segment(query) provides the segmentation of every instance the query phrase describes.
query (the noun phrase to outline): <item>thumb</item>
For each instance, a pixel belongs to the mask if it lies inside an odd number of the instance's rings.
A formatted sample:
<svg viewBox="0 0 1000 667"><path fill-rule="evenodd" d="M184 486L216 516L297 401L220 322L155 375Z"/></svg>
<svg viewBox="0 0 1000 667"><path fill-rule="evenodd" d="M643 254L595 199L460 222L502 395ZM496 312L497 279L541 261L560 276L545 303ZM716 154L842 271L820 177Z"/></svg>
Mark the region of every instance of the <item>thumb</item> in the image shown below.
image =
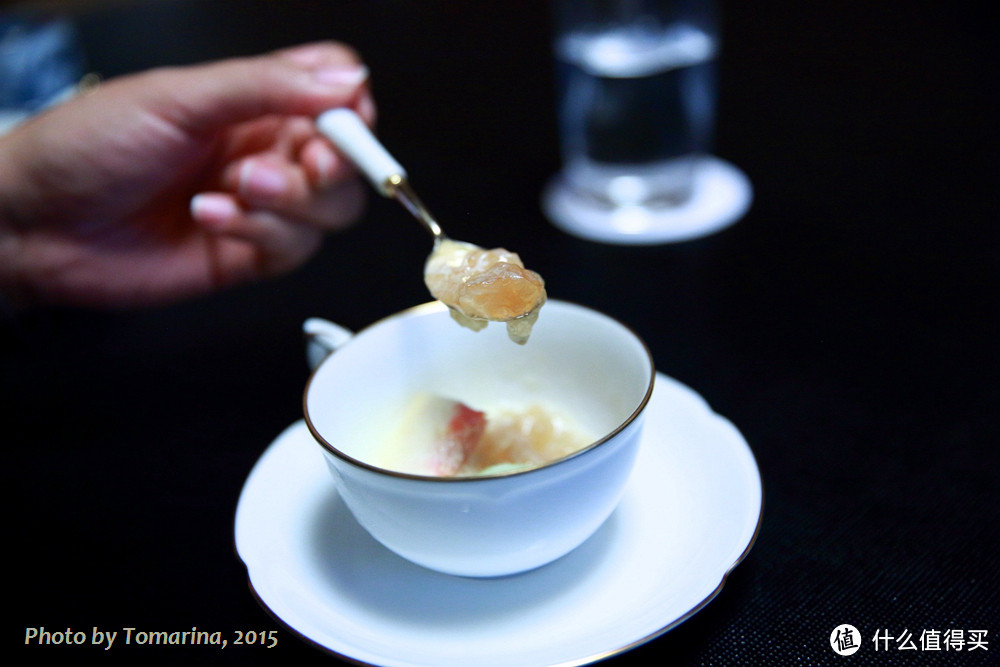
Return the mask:
<svg viewBox="0 0 1000 667"><path fill-rule="evenodd" d="M308 116L313 117L330 108L356 105L367 95L368 70L349 48L333 43L328 43L252 57L230 59L208 64L150 72L148 76L157 78L158 85L149 87L153 98L148 101L157 111L188 130L210 132L231 124L271 114Z"/></svg>

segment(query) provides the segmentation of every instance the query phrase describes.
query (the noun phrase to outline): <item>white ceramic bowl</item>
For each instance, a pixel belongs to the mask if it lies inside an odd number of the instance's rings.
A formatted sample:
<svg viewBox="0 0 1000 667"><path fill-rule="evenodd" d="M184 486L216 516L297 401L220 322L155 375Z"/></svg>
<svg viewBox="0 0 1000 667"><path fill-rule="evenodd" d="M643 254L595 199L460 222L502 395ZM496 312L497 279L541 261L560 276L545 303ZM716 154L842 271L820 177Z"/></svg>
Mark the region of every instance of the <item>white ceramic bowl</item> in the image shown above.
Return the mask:
<svg viewBox="0 0 1000 667"><path fill-rule="evenodd" d="M492 324L480 333L459 327L440 303L425 304L386 318L354 335L325 320L309 320L305 325L314 370L304 394L305 420L324 453L344 501L361 525L382 544L412 562L449 574L482 577L507 575L539 567L567 553L587 539L611 513L621 497L634 462L655 373L649 350L633 332L613 319L582 306L551 299L543 308L530 340L523 347L510 342L503 325ZM572 417L591 433L600 433L594 443L568 456L535 469L495 476L444 478L401 473L373 465L376 449L387 439L399 407L420 391L454 398L475 407L500 400L538 402Z"/></svg>

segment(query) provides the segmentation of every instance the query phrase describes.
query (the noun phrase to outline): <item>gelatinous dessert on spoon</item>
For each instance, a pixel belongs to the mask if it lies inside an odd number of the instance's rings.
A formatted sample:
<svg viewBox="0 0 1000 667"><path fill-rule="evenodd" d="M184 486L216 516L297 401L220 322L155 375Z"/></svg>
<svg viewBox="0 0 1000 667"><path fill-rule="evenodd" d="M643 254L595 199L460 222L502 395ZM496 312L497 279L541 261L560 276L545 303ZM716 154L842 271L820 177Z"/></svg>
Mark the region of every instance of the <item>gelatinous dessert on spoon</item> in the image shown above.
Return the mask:
<svg viewBox="0 0 1000 667"><path fill-rule="evenodd" d="M502 248L484 249L469 243L443 238L437 242L425 266L425 283L433 296L447 305L454 319L471 330L480 330L491 321L506 323L509 337L516 343L523 344L528 340L531 330L546 299L544 281L538 274L525 268L519 256Z"/></svg>
<svg viewBox="0 0 1000 667"><path fill-rule="evenodd" d="M487 250L469 243L450 240L410 186L405 170L375 137L356 113L346 108L336 108L322 113L317 119L317 127L351 160L382 195L399 201L434 237L434 248L425 265L425 281L433 296L447 305L456 321L474 330L481 330L489 321L506 322L510 338L521 345L527 341L540 309L546 298L544 283L537 273L525 269L518 255L501 248Z"/></svg>
<svg viewBox="0 0 1000 667"><path fill-rule="evenodd" d="M476 410L458 401L422 393L412 399L398 423L398 427L382 446L378 465L398 472L434 476L476 476L500 474L530 469L568 455L592 443L595 439L578 427L570 418L547 407L536 404L514 407L497 407L485 410Z"/></svg>

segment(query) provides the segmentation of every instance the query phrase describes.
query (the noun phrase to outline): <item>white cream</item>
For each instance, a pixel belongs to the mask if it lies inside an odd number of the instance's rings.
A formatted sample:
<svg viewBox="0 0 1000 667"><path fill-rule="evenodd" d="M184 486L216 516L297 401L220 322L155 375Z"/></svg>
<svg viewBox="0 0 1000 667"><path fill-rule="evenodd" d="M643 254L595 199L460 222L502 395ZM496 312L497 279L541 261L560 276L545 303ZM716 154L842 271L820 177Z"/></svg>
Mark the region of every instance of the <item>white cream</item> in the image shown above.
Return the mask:
<svg viewBox="0 0 1000 667"><path fill-rule="evenodd" d="M399 418L398 426L382 446L376 464L398 472L434 476L470 476L506 473L536 467L571 454L594 442L595 438L584 430L570 417L538 404L485 408L485 428L470 441L469 431L463 429L479 412L450 399L420 393L412 399ZM454 429L458 405L464 412L458 413L459 430Z"/></svg>

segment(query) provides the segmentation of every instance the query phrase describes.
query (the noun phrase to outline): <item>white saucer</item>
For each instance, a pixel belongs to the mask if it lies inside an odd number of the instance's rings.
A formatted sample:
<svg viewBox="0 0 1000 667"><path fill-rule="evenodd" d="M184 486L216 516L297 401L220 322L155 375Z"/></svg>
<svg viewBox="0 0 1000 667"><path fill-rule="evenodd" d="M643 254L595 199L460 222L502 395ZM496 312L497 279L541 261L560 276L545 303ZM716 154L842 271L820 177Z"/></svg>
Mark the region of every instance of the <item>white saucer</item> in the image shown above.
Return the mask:
<svg viewBox="0 0 1000 667"><path fill-rule="evenodd" d="M728 573L745 557L758 533L762 508L762 483L752 452L735 426L711 410L699 395L676 381L658 373L636 469L621 504L599 531L580 547L554 563L521 575L491 579L462 578L437 573L410 563L382 547L357 524L340 499L319 448L301 421L289 427L264 453L248 477L238 503L234 530L237 552L246 565L251 586L264 606L291 629L321 648L356 661L383 666L521 666L582 665L625 651L668 631L701 609L720 591Z"/></svg>
<svg viewBox="0 0 1000 667"><path fill-rule="evenodd" d="M752 201L753 191L748 177L735 166L714 156L707 156L700 161L695 173L692 195L688 201L677 206L652 208L637 205L625 206L616 209L599 207L578 195L558 177L547 188L543 197L543 206L546 214L555 226L570 234L590 240L623 245L649 245L691 240L717 232L735 223L746 213Z"/></svg>

